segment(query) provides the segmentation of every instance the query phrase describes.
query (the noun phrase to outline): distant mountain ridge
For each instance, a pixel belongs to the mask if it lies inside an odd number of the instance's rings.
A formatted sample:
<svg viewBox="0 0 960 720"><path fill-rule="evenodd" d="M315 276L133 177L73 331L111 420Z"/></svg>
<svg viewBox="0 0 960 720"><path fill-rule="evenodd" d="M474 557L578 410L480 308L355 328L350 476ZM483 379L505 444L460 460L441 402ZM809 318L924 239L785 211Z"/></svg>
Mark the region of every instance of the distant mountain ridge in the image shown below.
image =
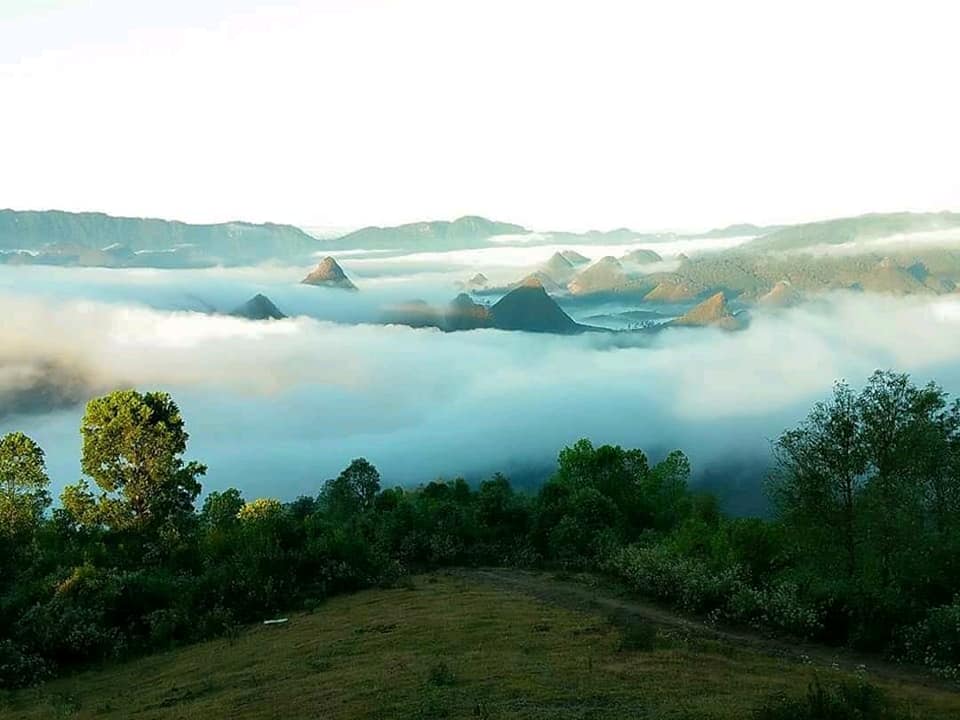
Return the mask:
<svg viewBox="0 0 960 720"><path fill-rule="evenodd" d="M20 211L7 209L0 212L0 262L12 254L15 262L26 264L88 265L114 267L192 267L216 265L239 265L257 263L272 259L301 260L322 249L322 243L294 226L269 223L230 222L215 224L195 224L151 218L117 217L98 212Z"/></svg>
<svg viewBox="0 0 960 720"><path fill-rule="evenodd" d="M882 238L894 235L926 232L956 228L960 229L960 213L947 212L931 213L898 212L894 213L871 213L853 217L832 219L783 227L752 240L742 247L751 250L795 250L822 245L835 245Z"/></svg>
<svg viewBox="0 0 960 720"><path fill-rule="evenodd" d="M440 246L445 249L454 249L484 246L489 238L500 235L529 234L529 230L519 225L494 221L478 216L464 216L452 221L429 221L412 223L391 227L370 226L347 234L339 238L324 242L323 247L331 249L359 249L436 250Z"/></svg>

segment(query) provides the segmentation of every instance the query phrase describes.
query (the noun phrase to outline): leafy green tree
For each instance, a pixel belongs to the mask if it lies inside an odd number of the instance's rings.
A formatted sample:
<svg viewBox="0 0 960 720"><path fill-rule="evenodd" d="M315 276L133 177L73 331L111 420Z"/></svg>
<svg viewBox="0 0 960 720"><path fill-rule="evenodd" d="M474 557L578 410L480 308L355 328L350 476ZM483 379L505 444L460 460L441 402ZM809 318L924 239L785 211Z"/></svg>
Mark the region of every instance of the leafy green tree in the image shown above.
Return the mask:
<svg viewBox="0 0 960 720"><path fill-rule="evenodd" d="M238 521L238 516L245 503L240 491L234 488L228 488L222 492L213 491L205 498L200 517L202 522L209 527L223 529L234 526Z"/></svg>
<svg viewBox="0 0 960 720"><path fill-rule="evenodd" d="M9 538L15 538L34 531L39 524L46 509L50 505L49 480L46 470L44 452L32 439L19 432L13 432L0 438L0 533Z"/></svg>
<svg viewBox="0 0 960 720"><path fill-rule="evenodd" d="M648 472L641 475L639 485L641 500L646 509L647 521L655 530L666 531L676 526L690 512L690 496L688 486L691 470L689 459L680 450L672 452Z"/></svg>
<svg viewBox="0 0 960 720"><path fill-rule="evenodd" d="M242 523L251 523L269 521L279 518L283 512L283 507L279 500L272 498L258 498L254 500L246 503L238 510L237 517Z"/></svg>
<svg viewBox="0 0 960 720"><path fill-rule="evenodd" d="M99 501L102 519L109 527L143 529L174 523L192 511L194 501L201 489L198 479L207 469L200 463L183 461L188 438L178 406L168 394L160 392L141 393L134 390L124 390L91 400L87 406L81 428L83 442L81 468L104 492Z"/></svg>
<svg viewBox="0 0 960 720"><path fill-rule="evenodd" d="M331 515L339 517L349 517L372 509L380 489L380 475L376 468L363 457L354 460L336 478L326 481L321 496L325 508Z"/></svg>
<svg viewBox="0 0 960 720"><path fill-rule="evenodd" d="M797 535L816 557L833 556L832 548L842 549L842 556L839 560L848 576L852 576L858 568L858 543L857 530L862 488L866 481L867 459L862 418L858 399L846 383L840 382L835 385L831 401L817 403L805 421L798 428L784 432L774 445L775 469L768 484L770 497L781 519L797 531Z"/></svg>

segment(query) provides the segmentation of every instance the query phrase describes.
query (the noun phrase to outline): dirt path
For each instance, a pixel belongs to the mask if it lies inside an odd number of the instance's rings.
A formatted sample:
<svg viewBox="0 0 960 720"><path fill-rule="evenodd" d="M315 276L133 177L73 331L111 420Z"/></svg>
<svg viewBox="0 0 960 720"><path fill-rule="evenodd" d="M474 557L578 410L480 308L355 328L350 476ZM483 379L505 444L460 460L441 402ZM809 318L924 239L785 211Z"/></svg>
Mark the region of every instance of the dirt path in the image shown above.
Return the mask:
<svg viewBox="0 0 960 720"><path fill-rule="evenodd" d="M496 568L492 569L462 569L462 576L497 586L502 589L527 595L565 608L595 612L615 617L637 617L666 628L682 629L701 637L729 642L739 646L745 646L770 655L825 668L837 668L853 672L859 671L886 680L958 691L960 686L931 676L920 668L890 663L875 655L864 654L842 648L836 648L799 641L768 637L758 633L708 625L701 620L679 614L664 607L629 595L618 595L616 590L576 580L562 580L548 573Z"/></svg>

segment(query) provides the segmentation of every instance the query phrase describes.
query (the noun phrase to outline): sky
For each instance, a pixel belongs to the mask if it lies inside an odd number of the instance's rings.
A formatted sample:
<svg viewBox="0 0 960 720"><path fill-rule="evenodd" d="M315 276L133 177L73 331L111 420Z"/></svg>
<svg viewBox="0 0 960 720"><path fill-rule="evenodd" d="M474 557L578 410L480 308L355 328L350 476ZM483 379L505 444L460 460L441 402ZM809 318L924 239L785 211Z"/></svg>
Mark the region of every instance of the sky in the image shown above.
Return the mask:
<svg viewBox="0 0 960 720"><path fill-rule="evenodd" d="M479 214L540 229L698 229L738 222L791 222L877 211L960 209L960 94L955 93L957 5L949 2L623 2L387 0L166 0L0 0L0 205L20 209L94 210L207 222L239 219L347 227Z"/></svg>

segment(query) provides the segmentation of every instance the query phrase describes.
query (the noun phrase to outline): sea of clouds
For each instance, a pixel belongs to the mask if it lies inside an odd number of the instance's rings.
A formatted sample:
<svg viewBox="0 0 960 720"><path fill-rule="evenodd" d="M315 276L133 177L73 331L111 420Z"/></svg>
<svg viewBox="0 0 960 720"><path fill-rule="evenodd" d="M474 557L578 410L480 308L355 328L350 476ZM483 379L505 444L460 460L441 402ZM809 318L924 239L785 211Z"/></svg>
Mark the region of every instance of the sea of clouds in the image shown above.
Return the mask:
<svg viewBox="0 0 960 720"><path fill-rule="evenodd" d="M418 484L441 476L479 478L499 470L530 480L548 475L560 448L580 438L644 448L655 458L677 447L689 453L696 471L748 509L762 504L757 484L769 455L769 441L796 422L843 377L858 385L877 367L910 371L920 382L935 378L954 393L960 390L960 298L901 298L851 293L826 295L791 310L754 312L749 329L734 334L708 329L673 329L655 335L589 334L567 337L486 330L447 334L435 330L352 322L375 317L377 305L415 289L450 298L449 275L430 285L417 275L368 281L367 290L351 294L296 285L297 272L272 268L238 271L125 271L12 268L0 273L0 301L6 319L0 328L0 433L22 429L44 446L56 490L79 477L79 425L85 399L117 387L171 391L183 411L191 437L189 456L209 464L206 490L237 486L249 497L313 494L353 458L365 455L381 469L385 484ZM240 303L255 290L266 290L291 319L259 323L187 308L194 297L218 309ZM744 473L723 468L754 468Z"/></svg>

